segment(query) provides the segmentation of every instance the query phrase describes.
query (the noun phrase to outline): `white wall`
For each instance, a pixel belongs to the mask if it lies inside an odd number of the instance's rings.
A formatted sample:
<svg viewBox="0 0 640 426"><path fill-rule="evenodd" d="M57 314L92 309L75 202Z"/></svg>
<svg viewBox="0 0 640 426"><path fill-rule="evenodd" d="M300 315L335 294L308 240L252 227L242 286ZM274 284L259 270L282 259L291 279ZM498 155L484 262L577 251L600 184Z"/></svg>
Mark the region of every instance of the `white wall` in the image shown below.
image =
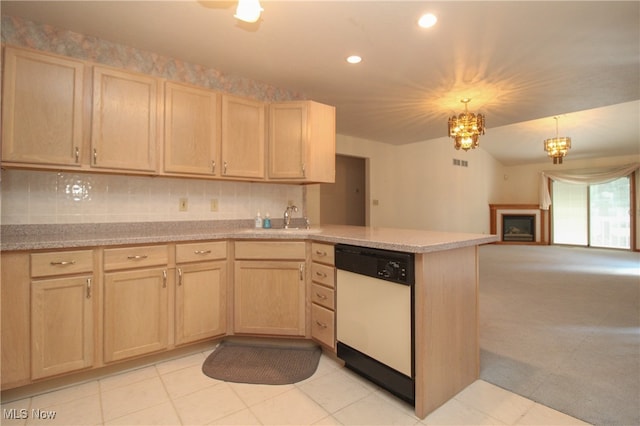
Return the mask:
<svg viewBox="0 0 640 426"><path fill-rule="evenodd" d="M369 180L368 197L370 225L374 226L425 229L458 232L489 233L489 204L496 196L497 179L502 176L502 166L481 148L467 152L456 151L448 137L408 145L396 146L346 136L338 135L337 150L339 154L359 156L369 159ZM453 158L468 161L468 167L453 166ZM374 200L378 200L378 206L373 205Z"/></svg>

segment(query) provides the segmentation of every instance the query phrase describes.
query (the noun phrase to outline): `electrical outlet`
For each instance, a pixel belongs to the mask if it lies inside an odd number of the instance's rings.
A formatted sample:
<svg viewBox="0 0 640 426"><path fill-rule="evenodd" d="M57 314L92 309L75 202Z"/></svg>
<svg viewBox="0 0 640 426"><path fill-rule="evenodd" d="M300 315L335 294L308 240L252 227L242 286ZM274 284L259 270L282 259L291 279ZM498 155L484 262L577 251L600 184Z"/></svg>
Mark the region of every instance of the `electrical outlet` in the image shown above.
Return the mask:
<svg viewBox="0 0 640 426"><path fill-rule="evenodd" d="M188 199L186 198L180 198L179 201L179 211L183 211L184 212L188 211Z"/></svg>
<svg viewBox="0 0 640 426"><path fill-rule="evenodd" d="M211 199L210 202L210 211L213 212L217 212L218 210L218 199Z"/></svg>

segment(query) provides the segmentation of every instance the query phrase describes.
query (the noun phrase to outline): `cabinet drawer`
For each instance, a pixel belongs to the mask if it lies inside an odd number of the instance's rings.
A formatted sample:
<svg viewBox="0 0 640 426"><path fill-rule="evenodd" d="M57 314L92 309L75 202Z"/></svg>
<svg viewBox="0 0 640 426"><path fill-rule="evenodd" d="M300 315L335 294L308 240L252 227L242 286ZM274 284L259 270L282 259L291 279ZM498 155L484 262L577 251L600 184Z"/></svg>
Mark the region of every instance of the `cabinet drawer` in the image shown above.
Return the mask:
<svg viewBox="0 0 640 426"><path fill-rule="evenodd" d="M68 274L91 272L93 271L93 250L81 250L79 251L67 251L43 253L37 253L31 254L31 277L39 277Z"/></svg>
<svg viewBox="0 0 640 426"><path fill-rule="evenodd" d="M326 345L331 348L335 348L335 319L334 312L330 310L312 303L311 314L311 332L312 338Z"/></svg>
<svg viewBox="0 0 640 426"><path fill-rule="evenodd" d="M305 242L301 241L286 241L282 242L264 241L235 241L235 259L305 259Z"/></svg>
<svg viewBox="0 0 640 426"><path fill-rule="evenodd" d="M335 293L332 289L316 284L312 284L311 302L321 305L330 309L335 309Z"/></svg>
<svg viewBox="0 0 640 426"><path fill-rule="evenodd" d="M335 289L335 271L333 266L324 265L316 263L312 263L311 267L312 279L313 281L327 286Z"/></svg>
<svg viewBox="0 0 640 426"><path fill-rule="evenodd" d="M334 265L334 246L330 244L325 244L313 242L312 245L312 259L314 262L318 262L331 265Z"/></svg>
<svg viewBox="0 0 640 426"><path fill-rule="evenodd" d="M176 262L180 263L211 260L225 259L227 256L227 245L226 241L219 241L215 242L204 242L200 243L178 244L176 247Z"/></svg>
<svg viewBox="0 0 640 426"><path fill-rule="evenodd" d="M168 261L168 247L165 245L157 246L143 246L109 249L104 250L104 266L105 270L125 269L143 267L157 265L167 265Z"/></svg>

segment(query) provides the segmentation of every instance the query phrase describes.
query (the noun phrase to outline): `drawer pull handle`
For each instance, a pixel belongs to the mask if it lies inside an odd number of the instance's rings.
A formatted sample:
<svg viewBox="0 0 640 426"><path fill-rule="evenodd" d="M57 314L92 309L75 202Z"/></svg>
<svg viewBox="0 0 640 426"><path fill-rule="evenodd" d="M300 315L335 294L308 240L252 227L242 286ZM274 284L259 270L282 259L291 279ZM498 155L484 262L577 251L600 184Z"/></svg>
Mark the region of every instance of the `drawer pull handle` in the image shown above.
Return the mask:
<svg viewBox="0 0 640 426"><path fill-rule="evenodd" d="M327 256L327 252L323 251L317 250L316 253L319 256Z"/></svg>
<svg viewBox="0 0 640 426"><path fill-rule="evenodd" d="M165 270L164 269L162 274L163 276L163 288L166 288L167 286L167 271Z"/></svg>
<svg viewBox="0 0 640 426"><path fill-rule="evenodd" d="M211 163L211 170L212 174L215 174L216 162L212 160Z"/></svg>
<svg viewBox="0 0 640 426"><path fill-rule="evenodd" d="M194 254L201 255L211 254L211 250L196 250L195 249Z"/></svg>
<svg viewBox="0 0 640 426"><path fill-rule="evenodd" d="M327 278L327 274L322 272L316 271L316 275L322 278Z"/></svg>
<svg viewBox="0 0 640 426"><path fill-rule="evenodd" d="M322 328L327 328L327 324L321 322L317 320L315 321L318 326Z"/></svg>
<svg viewBox="0 0 640 426"><path fill-rule="evenodd" d="M183 273L181 268L178 268L178 286L182 286L183 282Z"/></svg>
<svg viewBox="0 0 640 426"><path fill-rule="evenodd" d="M320 299L322 300L326 300L327 298L327 296L316 292L316 296Z"/></svg>
<svg viewBox="0 0 640 426"><path fill-rule="evenodd" d="M75 162L78 163L79 163L79 148L77 147L75 147Z"/></svg>
<svg viewBox="0 0 640 426"><path fill-rule="evenodd" d="M88 299L90 299L92 295L92 280L91 278L87 278L87 283L86 288L87 286L86 297Z"/></svg>
<svg viewBox="0 0 640 426"><path fill-rule="evenodd" d="M141 260L146 259L149 257L146 255L131 255L133 256L128 256L127 259L132 260Z"/></svg>
<svg viewBox="0 0 640 426"><path fill-rule="evenodd" d="M303 281L304 279L304 264L301 263L299 266L299 277L300 281Z"/></svg>
<svg viewBox="0 0 640 426"><path fill-rule="evenodd" d="M54 266L58 266L59 265L64 266L69 265L73 265L77 262L74 260L70 260L72 261L51 261L50 264Z"/></svg>

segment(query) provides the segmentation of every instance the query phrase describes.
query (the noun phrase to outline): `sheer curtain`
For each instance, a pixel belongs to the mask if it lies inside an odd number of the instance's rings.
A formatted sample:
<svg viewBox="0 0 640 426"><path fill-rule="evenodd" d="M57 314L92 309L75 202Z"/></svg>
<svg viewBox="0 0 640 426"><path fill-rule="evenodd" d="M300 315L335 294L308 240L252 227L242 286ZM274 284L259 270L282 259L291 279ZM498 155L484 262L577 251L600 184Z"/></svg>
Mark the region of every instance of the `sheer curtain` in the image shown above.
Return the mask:
<svg viewBox="0 0 640 426"><path fill-rule="evenodd" d="M551 204L551 197L549 191L548 179L550 178L556 181L572 184L581 184L583 185L608 183L622 177L627 176L640 168L640 163L635 163L627 165L605 168L559 171L543 171L540 175L540 208L544 210L548 210Z"/></svg>

